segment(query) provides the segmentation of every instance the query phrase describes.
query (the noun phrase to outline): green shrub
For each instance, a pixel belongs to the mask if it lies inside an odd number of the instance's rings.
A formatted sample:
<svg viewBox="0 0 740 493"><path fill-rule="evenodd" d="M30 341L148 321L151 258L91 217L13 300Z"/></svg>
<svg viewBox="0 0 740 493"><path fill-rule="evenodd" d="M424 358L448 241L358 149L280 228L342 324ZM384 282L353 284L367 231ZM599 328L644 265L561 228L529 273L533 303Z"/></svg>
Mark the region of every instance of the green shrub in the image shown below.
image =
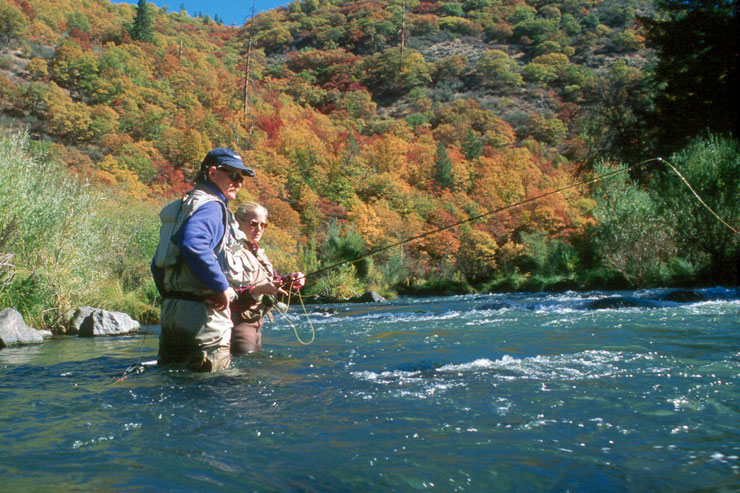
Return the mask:
<svg viewBox="0 0 740 493"><path fill-rule="evenodd" d="M398 252L391 256L379 269L382 273L384 282L386 286L396 289L407 287L411 273L411 269L404 258L406 258L399 248Z"/></svg>
<svg viewBox="0 0 740 493"><path fill-rule="evenodd" d="M611 290L626 289L632 286L631 285L624 276L617 272L602 266L600 266L584 273L582 285L586 289L606 289Z"/></svg>
<svg viewBox="0 0 740 493"><path fill-rule="evenodd" d="M458 294L467 294L474 293L475 289L469 284L463 280L453 275L445 275L447 276L433 277L418 284L408 286L403 292L408 295L417 296L444 296Z"/></svg>
<svg viewBox="0 0 740 493"><path fill-rule="evenodd" d="M525 248L524 253L521 258L517 260L516 265L524 272L548 276L569 275L574 273L578 262L578 254L575 248L560 240L547 238L547 232L535 232L529 233L521 232L521 242Z"/></svg>
<svg viewBox="0 0 740 493"><path fill-rule="evenodd" d="M320 276L313 279L307 286L305 296L317 296L322 299L339 300L347 300L361 295L365 290L365 285L357 278L355 266L351 265L343 265L332 269Z"/></svg>
<svg viewBox="0 0 740 493"><path fill-rule="evenodd" d="M429 119L425 115L421 113L413 113L405 117L407 122L410 126L414 128L419 125L423 125L429 123Z"/></svg>
<svg viewBox="0 0 740 493"><path fill-rule="evenodd" d="M595 233L596 251L602 265L622 275L634 286L642 287L650 284L661 266L675 251L674 241L665 224L651 195L638 184L630 180L625 172L601 183L593 195L598 205L593 214L599 223ZM600 175L615 170L604 163L597 163L595 170Z"/></svg>
<svg viewBox="0 0 740 493"><path fill-rule="evenodd" d="M740 259L740 236L723 222L727 222L733 228L737 228L740 221L740 144L737 139L711 135L693 140L685 149L671 156L669 162L675 166L702 199L719 217L714 216L693 194L673 171L666 167L658 184L659 196L657 201L661 213L677 241L682 257L697 265L701 265L709 282L722 282L736 284L740 278L738 259Z"/></svg>
<svg viewBox="0 0 740 493"><path fill-rule="evenodd" d="M329 225L326 239L321 248L320 257L325 267L333 263L358 261L353 263L360 279L366 279L371 261L367 258L362 258L366 253L367 249L364 238L352 228L348 228L343 231L341 227L335 222Z"/></svg>
<svg viewBox="0 0 740 493"><path fill-rule="evenodd" d="M697 266L685 258L674 257L669 260L666 266L667 270L664 277L664 281L660 285L671 286L677 286L682 287L694 284L698 276Z"/></svg>
<svg viewBox="0 0 740 493"><path fill-rule="evenodd" d="M73 176L43 153L44 148L31 145L26 134L22 132L0 136L0 255L12 255L13 282L0 284L0 308L15 307L27 318L27 322L34 327L61 330L66 314L72 309L89 304L125 311L135 317L149 312L152 319L153 291L148 267L156 244L158 229L156 207L115 195L110 191L98 190Z"/></svg>
<svg viewBox="0 0 740 493"><path fill-rule="evenodd" d="M440 4L440 9L443 15L448 16L459 17L463 17L464 14L463 7L460 3L444 2Z"/></svg>
<svg viewBox="0 0 740 493"><path fill-rule="evenodd" d="M54 294L43 276L35 273L15 277L11 282L0 291L0 305L3 309L7 307L12 307L23 314L26 323L32 327L47 327L62 321L62 314L57 311L53 312L46 309L54 303Z"/></svg>
<svg viewBox="0 0 740 493"><path fill-rule="evenodd" d="M521 286L525 283L528 276L523 275L515 269L513 272L501 276L481 285L479 290L482 292L512 292L519 291Z"/></svg>

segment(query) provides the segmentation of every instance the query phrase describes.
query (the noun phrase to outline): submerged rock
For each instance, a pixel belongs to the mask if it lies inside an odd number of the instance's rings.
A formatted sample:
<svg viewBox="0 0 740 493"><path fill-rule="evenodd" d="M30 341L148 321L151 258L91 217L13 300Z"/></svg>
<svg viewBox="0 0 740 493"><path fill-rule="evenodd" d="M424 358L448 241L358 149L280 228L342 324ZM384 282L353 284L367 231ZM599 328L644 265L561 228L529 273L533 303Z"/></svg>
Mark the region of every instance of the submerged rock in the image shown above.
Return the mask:
<svg viewBox="0 0 740 493"><path fill-rule="evenodd" d="M317 308L311 311L312 314L328 315L332 315L337 313L340 311L336 308L330 307L332 308Z"/></svg>
<svg viewBox="0 0 740 493"><path fill-rule="evenodd" d="M619 297L612 297L599 299L586 302L584 308L591 310L610 309L631 308L635 307L644 308L653 308L658 306L658 304L652 301L635 298L617 296Z"/></svg>
<svg viewBox="0 0 740 493"><path fill-rule="evenodd" d="M140 323L124 313L120 312L112 312L100 309L94 309L82 322L79 327L79 337L113 336L124 335L136 332L140 329Z"/></svg>
<svg viewBox="0 0 740 493"><path fill-rule="evenodd" d="M512 303L506 302L494 302L492 303L488 303L480 306L476 310L486 310L497 311L506 309L510 309L516 307Z"/></svg>
<svg viewBox="0 0 740 493"><path fill-rule="evenodd" d="M686 303L706 301L706 298L701 294L691 290L676 290L668 293L662 298L663 300L681 303Z"/></svg>
<svg viewBox="0 0 740 493"><path fill-rule="evenodd" d="M43 343L42 333L28 326L19 312L12 308L6 308L0 312L0 349L12 345L34 344Z"/></svg>

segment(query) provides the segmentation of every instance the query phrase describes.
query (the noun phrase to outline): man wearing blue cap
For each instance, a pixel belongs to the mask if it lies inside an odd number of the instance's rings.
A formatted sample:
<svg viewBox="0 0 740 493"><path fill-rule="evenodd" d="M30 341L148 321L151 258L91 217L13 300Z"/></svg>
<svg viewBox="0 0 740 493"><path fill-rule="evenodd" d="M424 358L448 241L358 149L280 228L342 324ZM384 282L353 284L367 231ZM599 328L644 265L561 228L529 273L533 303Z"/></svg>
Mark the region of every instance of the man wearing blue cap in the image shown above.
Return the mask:
<svg viewBox="0 0 740 493"><path fill-rule="evenodd" d="M164 299L161 315L161 329L158 364L185 363L188 368L197 371L216 371L230 365L230 341L232 324L229 311L230 303L236 296L225 275L229 250L238 246L242 234L227 204L235 198L245 176L254 176L255 172L244 165L240 155L228 149L216 147L206 155L196 176L194 189L183 198L165 207L160 214L162 221L159 244L152 265L154 280Z"/></svg>

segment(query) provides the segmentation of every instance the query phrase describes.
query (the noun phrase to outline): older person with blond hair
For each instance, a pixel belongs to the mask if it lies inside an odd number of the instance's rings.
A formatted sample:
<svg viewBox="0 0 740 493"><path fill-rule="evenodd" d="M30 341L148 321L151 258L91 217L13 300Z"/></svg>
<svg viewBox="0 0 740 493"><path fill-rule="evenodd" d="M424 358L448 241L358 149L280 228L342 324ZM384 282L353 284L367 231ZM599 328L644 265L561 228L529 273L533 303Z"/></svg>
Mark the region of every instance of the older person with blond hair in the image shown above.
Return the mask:
<svg viewBox="0 0 740 493"><path fill-rule="evenodd" d="M288 295L287 289L299 290L305 283L305 275L300 272L294 272L283 276L279 276L259 243L267 225L268 210L260 204L255 202L247 202L238 207L235 217L240 229L246 237L242 242L242 247L232 256L229 271L229 282L238 294L238 298L232 308L231 315L234 325L231 338L231 355L241 355L258 351L262 348L262 328L264 321L264 316L269 314L277 295Z"/></svg>

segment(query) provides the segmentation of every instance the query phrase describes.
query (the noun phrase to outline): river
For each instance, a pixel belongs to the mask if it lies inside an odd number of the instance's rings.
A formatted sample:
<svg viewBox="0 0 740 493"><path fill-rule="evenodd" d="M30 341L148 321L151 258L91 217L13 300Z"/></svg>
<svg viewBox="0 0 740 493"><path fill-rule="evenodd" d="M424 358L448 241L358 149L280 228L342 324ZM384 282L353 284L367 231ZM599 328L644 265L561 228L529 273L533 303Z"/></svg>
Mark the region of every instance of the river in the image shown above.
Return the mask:
<svg viewBox="0 0 740 493"><path fill-rule="evenodd" d="M401 299L379 304L310 306L308 320L298 305L266 327L264 352L238 359L230 370L208 376L148 365L156 357L157 327L137 336L97 339L57 338L40 345L0 349L0 476L5 491L221 491L226 490L269 491L738 491L740 487L740 289L716 287L697 291L705 300L683 303L663 301L666 291L510 294ZM593 310L593 301L618 297L633 306ZM140 359L147 369L120 380L126 368Z"/></svg>

